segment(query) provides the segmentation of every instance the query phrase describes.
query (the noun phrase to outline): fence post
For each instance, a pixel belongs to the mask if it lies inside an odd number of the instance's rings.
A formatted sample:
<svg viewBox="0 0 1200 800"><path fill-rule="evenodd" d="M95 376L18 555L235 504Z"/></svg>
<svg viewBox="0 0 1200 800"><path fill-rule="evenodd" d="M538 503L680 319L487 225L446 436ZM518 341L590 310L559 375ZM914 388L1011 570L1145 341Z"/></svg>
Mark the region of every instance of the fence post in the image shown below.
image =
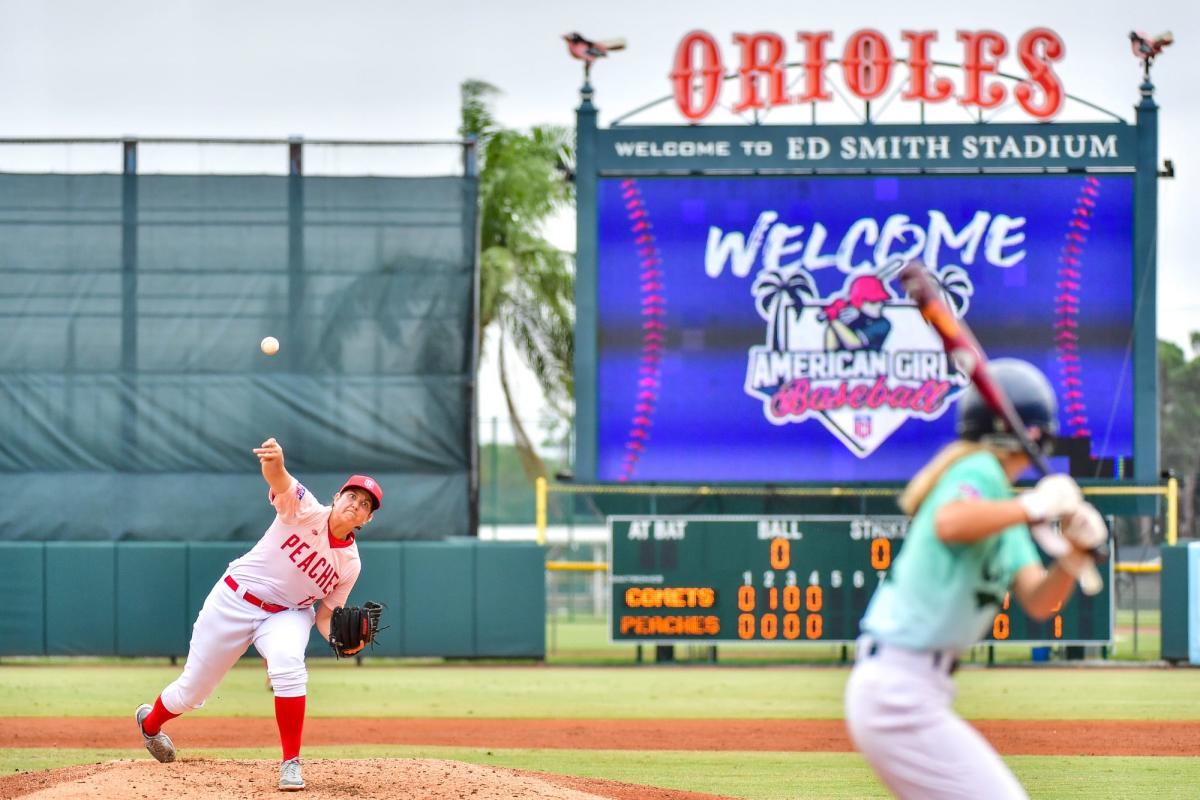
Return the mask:
<svg viewBox="0 0 1200 800"><path fill-rule="evenodd" d="M1167 521L1166 540L1168 545L1176 545L1178 535L1178 480L1172 473L1167 482Z"/></svg>
<svg viewBox="0 0 1200 800"><path fill-rule="evenodd" d="M538 476L535 481L535 515L538 545L545 545L546 541L547 519L547 479L543 476Z"/></svg>

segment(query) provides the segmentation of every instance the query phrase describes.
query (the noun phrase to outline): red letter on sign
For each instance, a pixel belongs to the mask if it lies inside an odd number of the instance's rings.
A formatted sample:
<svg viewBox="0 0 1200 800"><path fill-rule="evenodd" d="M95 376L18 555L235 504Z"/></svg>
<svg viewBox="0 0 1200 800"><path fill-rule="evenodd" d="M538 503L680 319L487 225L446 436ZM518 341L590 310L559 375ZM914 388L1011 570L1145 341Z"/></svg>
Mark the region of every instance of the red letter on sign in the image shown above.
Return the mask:
<svg viewBox="0 0 1200 800"><path fill-rule="evenodd" d="M852 93L864 100L869 100L879 97L887 88L890 78L890 70L893 62L886 39L877 31L868 29L855 32L846 43L842 63L845 82Z"/></svg>
<svg viewBox="0 0 1200 800"><path fill-rule="evenodd" d="M773 32L752 34L734 34L733 40L741 46L741 64L739 70L741 78L741 99L732 109L736 114L751 108L760 109L765 106L758 95L758 77L766 76L769 95L766 103L770 106L786 105L788 100L785 90L785 80L783 63L784 45L782 38ZM760 61L760 52L764 57Z"/></svg>
<svg viewBox="0 0 1200 800"><path fill-rule="evenodd" d="M1018 57L1033 81L1021 81L1013 92L1021 106L1031 115L1044 119L1052 118L1061 108L1064 101L1064 92L1060 81L1050 66L1050 62L1061 60L1065 51L1063 42L1054 32L1044 28L1035 28L1027 32L1020 40L1018 46ZM1033 102L1033 83L1039 84L1044 92L1043 102L1039 105Z"/></svg>
<svg viewBox="0 0 1200 800"><path fill-rule="evenodd" d="M964 43L964 59L965 85L963 94L959 101L960 105L987 108L994 107L1002 103L1006 95L1006 91L1003 85L996 83L989 84L985 90L983 79L985 74L997 72L998 61L1007 51L1007 41L997 32L984 30L979 32L959 31L957 38ZM985 61L985 48L990 59Z"/></svg>
<svg viewBox="0 0 1200 800"><path fill-rule="evenodd" d="M801 32L797 34L797 40L805 46L805 92L795 99L800 103L831 100L833 95L825 88L823 72L826 66L826 60L824 52L824 45L832 39L832 34L829 30L815 33Z"/></svg>
<svg viewBox="0 0 1200 800"><path fill-rule="evenodd" d="M937 78L931 90L929 84L931 61L929 55L930 43L937 40L937 33L933 31L902 31L902 38L910 43L909 63L911 74L908 90L901 97L906 100L917 100L937 103L945 100L953 93L953 83L947 78Z"/></svg>
<svg viewBox="0 0 1200 800"><path fill-rule="evenodd" d="M675 58L674 69L671 74L677 106L682 114L689 120L695 122L706 116L717 103L723 70L716 42L706 31L692 31L685 36L678 46ZM693 55L698 45L703 66L697 73L693 65ZM700 102L695 104L696 88L700 89ZM697 78L701 81L698 87L694 85Z"/></svg>

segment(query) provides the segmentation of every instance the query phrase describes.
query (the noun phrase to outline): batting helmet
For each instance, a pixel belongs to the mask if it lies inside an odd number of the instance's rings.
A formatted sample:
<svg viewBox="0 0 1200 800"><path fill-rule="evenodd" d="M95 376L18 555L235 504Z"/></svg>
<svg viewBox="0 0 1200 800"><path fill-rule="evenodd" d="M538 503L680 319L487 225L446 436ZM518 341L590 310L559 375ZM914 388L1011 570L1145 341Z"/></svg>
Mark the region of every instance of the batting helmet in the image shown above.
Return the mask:
<svg viewBox="0 0 1200 800"><path fill-rule="evenodd" d="M873 275L864 275L854 279L849 286L849 301L856 308L860 308L866 302L880 302L888 300L890 296L881 280Z"/></svg>
<svg viewBox="0 0 1200 800"><path fill-rule="evenodd" d="M1045 375L1030 363L1016 359L999 359L989 362L989 371L1000 392L1008 397L1019 417L1027 428L1037 428L1041 435L1035 437L1043 452L1049 452L1058 429L1056 395ZM1004 422L990 409L975 385L971 385L958 401L957 412L957 430L960 437L974 441L982 441L1015 450L1019 445Z"/></svg>

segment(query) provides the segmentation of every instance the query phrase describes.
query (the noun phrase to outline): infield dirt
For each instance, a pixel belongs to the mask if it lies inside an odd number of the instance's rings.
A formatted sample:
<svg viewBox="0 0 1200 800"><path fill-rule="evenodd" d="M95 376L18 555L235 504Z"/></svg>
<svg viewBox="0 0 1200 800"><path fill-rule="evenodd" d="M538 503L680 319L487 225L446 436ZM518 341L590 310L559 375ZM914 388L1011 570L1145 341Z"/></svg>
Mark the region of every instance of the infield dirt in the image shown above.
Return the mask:
<svg viewBox="0 0 1200 800"><path fill-rule="evenodd" d="M553 749L670 750L714 751L849 752L853 750L842 720L680 719L642 720L423 718L340 718L310 717L305 722L304 741L307 746L364 744ZM1002 755L1136 756L1193 755L1200 751L1200 721L1070 720L982 720L971 722ZM114 718L78 718L0 717L0 748L40 747L85 748L141 747L136 727L129 720ZM166 729L184 754L188 748L272 747L279 739L273 718L235 718L192 715L171 721Z"/></svg>
<svg viewBox="0 0 1200 800"><path fill-rule="evenodd" d="M305 745L419 745L493 748L822 752L852 751L842 720L605 720L426 718L337 719L317 717L305 721ZM110 800L129 797L220 798L277 797L277 761L216 759L186 755L189 749L273 746L277 739L274 719L191 716L172 721L169 731L182 752L180 761L162 766L144 758L26 773L0 778L0 800L18 797L43 800L83 797ZM554 800L710 800L716 796L652 787L432 759L308 759L304 761L307 799L354 797L358 800L405 797L433 800L539 798ZM988 720L973 723L1002 754L1105 756L1171 755L1185 756L1200 752L1200 721ZM0 748L126 748L142 751L137 729L125 719L0 717Z"/></svg>

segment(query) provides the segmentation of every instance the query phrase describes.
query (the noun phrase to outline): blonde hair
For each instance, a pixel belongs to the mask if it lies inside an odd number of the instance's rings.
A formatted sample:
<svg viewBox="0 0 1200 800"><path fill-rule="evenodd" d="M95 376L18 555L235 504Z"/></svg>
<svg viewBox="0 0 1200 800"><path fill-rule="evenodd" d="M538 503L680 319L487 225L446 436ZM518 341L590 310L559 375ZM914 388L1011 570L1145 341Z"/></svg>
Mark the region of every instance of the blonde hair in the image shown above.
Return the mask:
<svg viewBox="0 0 1200 800"><path fill-rule="evenodd" d="M897 501L904 513L910 516L914 515L944 473L955 463L965 457L984 450L996 450L980 442L960 439L945 445L909 482Z"/></svg>

